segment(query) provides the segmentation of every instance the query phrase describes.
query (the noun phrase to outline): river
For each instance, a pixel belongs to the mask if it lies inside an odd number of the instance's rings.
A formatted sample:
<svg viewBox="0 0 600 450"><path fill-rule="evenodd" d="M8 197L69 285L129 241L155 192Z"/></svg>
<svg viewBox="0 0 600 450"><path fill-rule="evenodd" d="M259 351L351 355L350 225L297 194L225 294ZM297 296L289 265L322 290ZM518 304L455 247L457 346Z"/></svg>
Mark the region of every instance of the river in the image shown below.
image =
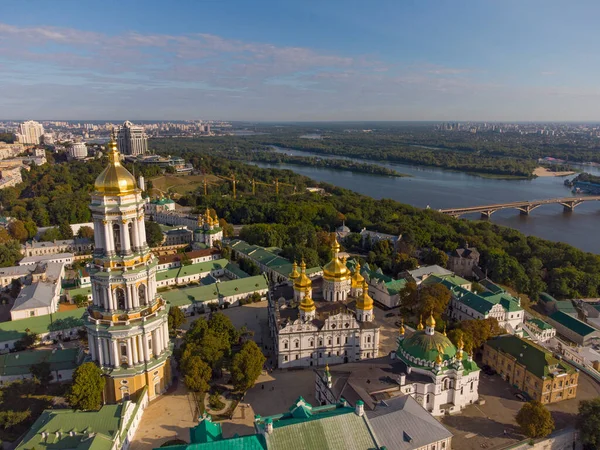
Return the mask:
<svg viewBox="0 0 600 450"><path fill-rule="evenodd" d="M564 197L573 195L570 189L563 184L565 177L540 177L530 180L504 180L484 178L464 173L426 167L364 160L364 162L374 163L394 169L412 177L389 177L339 170L297 165L254 163L261 167L274 167L282 169L288 169L316 180L346 188L374 198L390 198L400 202L423 208L429 206L434 209L475 206L524 200L532 200ZM549 240L566 242L585 251L600 253L600 235L597 231L600 223L600 202L585 202L575 208L574 213L564 213L561 205L544 205L534 210L527 216L523 216L516 209L501 210L492 215L492 222L517 229L527 235L533 235ZM294 155L327 158L321 155L289 149L275 148L276 151ZM600 176L600 169L592 166L580 166L582 170ZM479 219L479 213L462 216L471 219Z"/></svg>

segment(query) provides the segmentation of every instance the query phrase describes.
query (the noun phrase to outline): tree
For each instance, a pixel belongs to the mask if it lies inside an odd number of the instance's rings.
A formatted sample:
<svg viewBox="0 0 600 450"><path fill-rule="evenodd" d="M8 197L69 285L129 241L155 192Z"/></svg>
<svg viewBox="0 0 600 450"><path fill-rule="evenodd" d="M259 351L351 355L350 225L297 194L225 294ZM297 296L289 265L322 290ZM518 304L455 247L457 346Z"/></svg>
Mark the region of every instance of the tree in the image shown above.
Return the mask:
<svg viewBox="0 0 600 450"><path fill-rule="evenodd" d="M448 255L444 252L436 248L431 248L423 257L423 263L430 265L438 265L442 267L446 267L448 260Z"/></svg>
<svg viewBox="0 0 600 450"><path fill-rule="evenodd" d="M266 359L262 352L254 341L246 341L243 345L241 349L233 358L230 369L234 388L239 391L245 391L254 385L255 381L261 373L264 364Z"/></svg>
<svg viewBox="0 0 600 450"><path fill-rule="evenodd" d="M451 298L451 294L448 288L441 284L435 284L431 285L425 286L420 289L420 301L421 315L426 316L432 313L436 319L440 319L447 307Z"/></svg>
<svg viewBox="0 0 600 450"><path fill-rule="evenodd" d="M551 414L543 404L538 401L533 400L523 405L523 406L516 416L516 420L524 434L531 438L541 438L549 435L554 429L554 421L552 418Z"/></svg>
<svg viewBox="0 0 600 450"><path fill-rule="evenodd" d="M211 367L198 356L190 356L181 367L184 368L184 381L189 390L196 392L204 392L208 391L212 373Z"/></svg>
<svg viewBox="0 0 600 450"><path fill-rule="evenodd" d="M43 361L30 367L30 372L35 379L39 380L41 386L46 388L51 381L52 381L53 377L50 365L47 361Z"/></svg>
<svg viewBox="0 0 600 450"><path fill-rule="evenodd" d="M18 241L12 240L5 244L0 244L0 267L7 267L16 265L16 262L20 260L23 256L21 253L21 247Z"/></svg>
<svg viewBox="0 0 600 450"><path fill-rule="evenodd" d="M73 303L79 308L84 306L88 304L88 297L84 295L80 294L76 295L72 298Z"/></svg>
<svg viewBox="0 0 600 450"><path fill-rule="evenodd" d="M584 447L584 450L592 450L600 448L600 397L589 400L582 400L579 405L576 426L580 433L580 437Z"/></svg>
<svg viewBox="0 0 600 450"><path fill-rule="evenodd" d="M212 369L217 369L219 366L226 353L229 353L231 346L230 348L229 340L223 335L218 334L212 330L209 330L203 337L199 343L198 352L197 352L201 359L207 363Z"/></svg>
<svg viewBox="0 0 600 450"><path fill-rule="evenodd" d="M42 242L43 241L53 242L53 241L61 239L61 235L59 229L56 227L52 227L54 228L50 228L43 233L40 238Z"/></svg>
<svg viewBox="0 0 600 450"><path fill-rule="evenodd" d="M146 236L147 242L150 247L155 247L160 245L163 241L164 237L161 229L159 225L155 222L149 221L145 221L145 226Z"/></svg>
<svg viewBox="0 0 600 450"><path fill-rule="evenodd" d="M13 238L18 241L22 242L26 241L29 235L25 226L24 222L20 220L12 220L8 225L8 231Z"/></svg>
<svg viewBox="0 0 600 450"><path fill-rule="evenodd" d="M5 244L7 243L13 239L12 237L9 233L6 228L2 227L0 227L0 244Z"/></svg>
<svg viewBox="0 0 600 450"><path fill-rule="evenodd" d="M83 364L75 369L73 373L73 383L66 396L67 401L72 408L83 410L98 410L102 404L102 396L105 384L105 378L103 377L101 369L92 362L88 362Z"/></svg>
<svg viewBox="0 0 600 450"><path fill-rule="evenodd" d="M14 346L15 350L20 351L26 350L36 345L39 340L37 334L30 332L26 332L25 336L15 342Z"/></svg>
<svg viewBox="0 0 600 450"><path fill-rule="evenodd" d="M79 228L77 235L80 238L84 238L92 240L94 237L94 231L92 227L87 226L83 226Z"/></svg>
<svg viewBox="0 0 600 450"><path fill-rule="evenodd" d="M72 239L73 237L73 231L71 227L68 222L62 222L59 226L59 231L61 239Z"/></svg>
<svg viewBox="0 0 600 450"><path fill-rule="evenodd" d="M20 292L22 287L22 282L18 278L11 280L10 296L16 299Z"/></svg>
<svg viewBox="0 0 600 450"><path fill-rule="evenodd" d="M418 287L414 281L410 281L400 290L399 295L400 299L399 299L401 314L409 317L413 316L415 312L419 302L418 295Z"/></svg>
<svg viewBox="0 0 600 450"><path fill-rule="evenodd" d="M234 345L238 342L240 337L239 332L236 328L231 321L229 317L221 313L213 314L208 322L209 329L214 332L218 335L223 336L227 339L230 346Z"/></svg>
<svg viewBox="0 0 600 450"><path fill-rule="evenodd" d="M168 314L168 326L170 331L176 331L185 321L185 315L180 308L176 307L171 307Z"/></svg>

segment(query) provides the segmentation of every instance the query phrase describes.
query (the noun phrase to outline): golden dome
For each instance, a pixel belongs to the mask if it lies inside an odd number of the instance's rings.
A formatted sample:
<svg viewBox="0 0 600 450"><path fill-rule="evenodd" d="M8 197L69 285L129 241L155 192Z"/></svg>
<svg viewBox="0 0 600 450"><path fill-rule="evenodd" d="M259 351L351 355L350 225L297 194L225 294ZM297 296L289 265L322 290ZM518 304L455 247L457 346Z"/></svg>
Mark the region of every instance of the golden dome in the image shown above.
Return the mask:
<svg viewBox="0 0 600 450"><path fill-rule="evenodd" d="M420 320L418 325L417 326L417 330L423 330L424 326L423 328L422 320L422 316L420 316Z"/></svg>
<svg viewBox="0 0 600 450"><path fill-rule="evenodd" d="M357 304L357 309L366 310L372 310L374 305L373 299L368 295L368 287L367 282L363 280L362 290L362 296L358 299Z"/></svg>
<svg viewBox="0 0 600 450"><path fill-rule="evenodd" d="M433 316L433 313L431 313L431 314L427 320L426 322L426 326L431 328L435 328L436 322Z"/></svg>
<svg viewBox="0 0 600 450"><path fill-rule="evenodd" d="M316 308L315 304L310 295L305 295L301 301L299 307L302 311L307 312L311 312L315 310Z"/></svg>
<svg viewBox="0 0 600 450"><path fill-rule="evenodd" d="M297 269L297 264L294 260L292 271L289 275L289 277L292 281L293 280L297 279L300 275Z"/></svg>
<svg viewBox="0 0 600 450"><path fill-rule="evenodd" d="M352 288L358 288L362 287L362 286L364 279L360 272L361 267L359 262L357 262L355 268L355 270L351 278L352 282Z"/></svg>
<svg viewBox="0 0 600 450"><path fill-rule="evenodd" d="M117 148L117 144L114 138L114 132L108 144L108 149L109 165L100 173L95 182L95 188L96 192L107 195L124 195L134 193L137 189L135 179L131 173L126 168L121 165L120 158L120 154Z"/></svg>
<svg viewBox="0 0 600 450"><path fill-rule="evenodd" d="M312 286L312 282L306 274L306 265L303 260L301 263L301 270L299 276L295 280L294 285L294 289L305 292L309 292Z"/></svg>
<svg viewBox="0 0 600 450"><path fill-rule="evenodd" d="M405 328L403 322L403 320L401 320L401 324L399 330L399 335L403 336L405 333Z"/></svg>
<svg viewBox="0 0 600 450"><path fill-rule="evenodd" d="M444 351L442 347L441 349L439 345L438 347L438 353L437 357L435 361L436 365L441 365L443 361L442 355Z"/></svg>
<svg viewBox="0 0 600 450"><path fill-rule="evenodd" d="M350 275L350 272L346 265L338 256L340 246L338 242L334 233L332 233L332 248L333 256L332 260L325 265L323 269L325 279L331 281L343 281L349 279Z"/></svg>

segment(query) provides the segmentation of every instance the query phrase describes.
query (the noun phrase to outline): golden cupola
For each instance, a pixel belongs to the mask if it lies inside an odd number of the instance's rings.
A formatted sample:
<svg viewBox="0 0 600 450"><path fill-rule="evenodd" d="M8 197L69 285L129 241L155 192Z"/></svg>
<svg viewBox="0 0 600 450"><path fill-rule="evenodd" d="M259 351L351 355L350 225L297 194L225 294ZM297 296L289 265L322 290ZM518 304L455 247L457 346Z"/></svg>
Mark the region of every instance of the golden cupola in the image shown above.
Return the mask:
<svg viewBox="0 0 600 450"><path fill-rule="evenodd" d="M306 274L306 264L303 259L300 266L301 270L299 276L295 279L294 284L294 290L306 293L310 293L312 286L312 282Z"/></svg>
<svg viewBox="0 0 600 450"><path fill-rule="evenodd" d="M432 311L429 317L426 322L426 326L431 328L435 328L436 322L433 316L433 311Z"/></svg>
<svg viewBox="0 0 600 450"><path fill-rule="evenodd" d="M304 296L300 303L299 307L301 311L307 312L311 312L316 310L316 308L315 304L310 295L306 294L308 295Z"/></svg>
<svg viewBox="0 0 600 450"><path fill-rule="evenodd" d="M417 326L417 330L419 331L423 330L424 326L423 328L422 320L422 316L420 316L420 318L419 322Z"/></svg>
<svg viewBox="0 0 600 450"><path fill-rule="evenodd" d="M292 268L292 270L289 275L288 277L293 281L297 279L300 275L300 274L298 271L298 267L296 261L294 261Z"/></svg>
<svg viewBox="0 0 600 450"><path fill-rule="evenodd" d="M125 195L135 193L137 189L135 179L131 173L121 165L120 156L115 139L114 131L108 144L108 152L109 164L100 174L96 179L95 184L95 192L106 195Z"/></svg>
<svg viewBox="0 0 600 450"><path fill-rule="evenodd" d="M337 240L335 233L332 233L332 244L331 248L333 255L332 260L325 265L323 269L324 276L323 274L324 279L331 281L342 281L346 280L350 278L350 272L346 265L339 257L340 246Z"/></svg>
<svg viewBox="0 0 600 450"><path fill-rule="evenodd" d="M362 289L362 294L359 298L356 305L357 309L365 311L372 310L374 305L373 299L369 296L368 291L368 286L367 282L363 280Z"/></svg>
<svg viewBox="0 0 600 450"><path fill-rule="evenodd" d="M364 278L361 274L360 272L361 266L359 262L357 261L354 272L351 278L352 282L351 287L357 289L355 288L360 288L363 286Z"/></svg>

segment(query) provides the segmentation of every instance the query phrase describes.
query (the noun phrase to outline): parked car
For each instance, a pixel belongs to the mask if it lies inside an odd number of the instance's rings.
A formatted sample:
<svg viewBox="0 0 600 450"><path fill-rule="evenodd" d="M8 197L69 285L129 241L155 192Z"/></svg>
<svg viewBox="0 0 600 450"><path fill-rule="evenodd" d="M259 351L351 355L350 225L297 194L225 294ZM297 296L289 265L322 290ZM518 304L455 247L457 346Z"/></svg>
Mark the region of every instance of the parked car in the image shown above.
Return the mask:
<svg viewBox="0 0 600 450"><path fill-rule="evenodd" d="M481 369L484 373L490 376L495 375L497 372L488 365L484 365Z"/></svg>
<svg viewBox="0 0 600 450"><path fill-rule="evenodd" d="M523 395L520 393L516 393L514 394L517 399L524 402L527 401L527 400L524 395Z"/></svg>
<svg viewBox="0 0 600 450"><path fill-rule="evenodd" d="M385 314L386 319L387 318L396 316L396 314L392 312Z"/></svg>

